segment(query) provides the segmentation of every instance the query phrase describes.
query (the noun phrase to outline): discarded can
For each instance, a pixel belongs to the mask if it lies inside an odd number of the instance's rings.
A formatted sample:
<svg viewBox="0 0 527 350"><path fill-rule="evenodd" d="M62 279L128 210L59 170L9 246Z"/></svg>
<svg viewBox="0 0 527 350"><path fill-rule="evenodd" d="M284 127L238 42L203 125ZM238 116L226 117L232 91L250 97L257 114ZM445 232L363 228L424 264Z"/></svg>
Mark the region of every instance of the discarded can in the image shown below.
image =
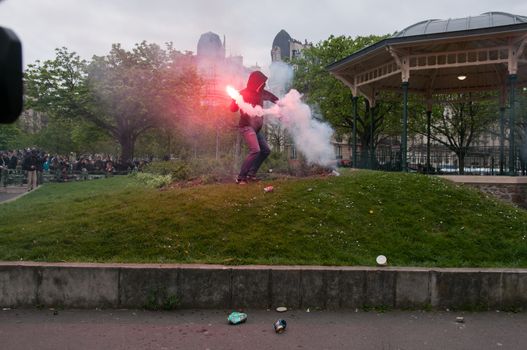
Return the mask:
<svg viewBox="0 0 527 350"><path fill-rule="evenodd" d="M268 193L269 192L273 192L274 188L273 186L268 186L264 188L264 192Z"/></svg>
<svg viewBox="0 0 527 350"><path fill-rule="evenodd" d="M247 314L238 312L232 312L228 317L228 321L229 323L234 325L242 323L246 321L247 319Z"/></svg>
<svg viewBox="0 0 527 350"><path fill-rule="evenodd" d="M280 334L284 332L286 329L287 324L285 320L281 319L278 319L274 324L274 328L276 333Z"/></svg>

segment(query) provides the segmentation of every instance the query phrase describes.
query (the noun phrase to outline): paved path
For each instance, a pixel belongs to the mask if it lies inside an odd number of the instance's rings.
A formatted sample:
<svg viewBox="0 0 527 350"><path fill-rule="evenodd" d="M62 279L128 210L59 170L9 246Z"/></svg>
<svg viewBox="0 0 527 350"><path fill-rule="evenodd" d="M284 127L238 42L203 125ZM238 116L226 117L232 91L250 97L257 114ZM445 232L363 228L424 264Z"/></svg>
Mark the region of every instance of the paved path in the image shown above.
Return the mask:
<svg viewBox="0 0 527 350"><path fill-rule="evenodd" d="M384 313L368 312L323 312L289 311L283 314L272 311L248 311L248 321L238 326L227 325L228 310L193 310L162 312L152 312L136 310L74 310L8 310L0 311L0 348L5 350L56 349L202 349L245 349L249 350L268 349L386 349L450 349L525 349L527 342L527 313L482 312L478 313L396 311ZM286 332L279 335L274 333L273 324L279 318L285 319L288 324ZM456 323L456 317L464 317L464 323Z"/></svg>
<svg viewBox="0 0 527 350"><path fill-rule="evenodd" d="M0 188L0 203L12 201L23 195L28 192L27 191L27 187L25 186L9 186L5 188Z"/></svg>

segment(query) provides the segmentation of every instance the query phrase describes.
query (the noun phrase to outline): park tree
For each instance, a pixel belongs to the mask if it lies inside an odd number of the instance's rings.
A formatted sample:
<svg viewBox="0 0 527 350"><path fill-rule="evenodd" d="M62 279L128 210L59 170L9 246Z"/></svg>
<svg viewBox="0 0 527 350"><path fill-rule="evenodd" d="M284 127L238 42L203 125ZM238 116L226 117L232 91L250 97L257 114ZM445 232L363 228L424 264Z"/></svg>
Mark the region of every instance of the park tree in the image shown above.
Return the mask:
<svg viewBox="0 0 527 350"><path fill-rule="evenodd" d="M331 36L327 39L303 50L303 56L294 60L295 72L293 87L302 92L307 103L317 106L323 118L333 126L338 134L351 134L353 127L352 100L352 94L349 88L340 81L328 73L325 67L387 37L371 35L363 37ZM395 113L397 106L390 97L383 102L383 96L379 96L378 101L373 107L366 98L359 97L359 103L357 124L356 128L361 157L360 162L363 167L370 159L370 152L381 140L382 135L386 135L395 131L398 127L396 121L388 122L387 119L398 114Z"/></svg>
<svg viewBox="0 0 527 350"><path fill-rule="evenodd" d="M18 146L17 140L21 132L17 124L13 123L14 124L0 124L0 150L8 150L20 147Z"/></svg>
<svg viewBox="0 0 527 350"><path fill-rule="evenodd" d="M57 50L55 59L31 65L26 73L28 107L43 112L51 119L65 119L86 122L100 129L120 145L121 161L130 161L134 156L134 148L138 137L147 131L157 127L174 127L182 116L190 113L200 86L200 81L187 56L177 51L169 43L162 49L159 45L142 42L129 51L115 43L107 56L94 56L90 62L81 59L78 55L63 48ZM79 139L79 132L74 136Z"/></svg>
<svg viewBox="0 0 527 350"><path fill-rule="evenodd" d="M432 110L430 125L430 139L435 142L443 145L456 154L458 161L458 168L459 174L464 174L465 162L465 158L471 146L484 134L490 132L491 127L497 120L498 111L497 104L497 98L489 93L459 93L457 94L449 94L436 96L442 101ZM422 135L427 135L427 124L424 111L424 106L421 104L421 113L417 113L416 117L412 123L411 129ZM414 104L415 108L419 109L418 105Z"/></svg>
<svg viewBox="0 0 527 350"><path fill-rule="evenodd" d="M97 113L91 115L91 120L109 133L121 144L122 160L129 160L133 158L135 142L140 135L147 131L157 127L172 127L192 112L192 108L196 103L200 85L199 77L191 65L182 66L181 55L170 46L165 50L155 44L149 44L143 41L130 51L125 50L119 45L114 45L108 56L100 57L95 57L88 67L88 82L97 105L104 107Z"/></svg>
<svg viewBox="0 0 527 350"><path fill-rule="evenodd" d="M74 119L89 109L88 104L89 96L89 92L87 88L86 74L87 62L73 52L69 52L66 47L55 49L55 58L43 62L37 61L33 64L29 64L25 72L25 86L26 90L25 99L26 110L32 110L45 115L49 118L53 118L57 117Z"/></svg>
<svg viewBox="0 0 527 350"><path fill-rule="evenodd" d="M42 62L38 61L29 65L25 72L25 110L22 117L25 131L32 136L33 144L55 153L75 151L71 137L71 132L80 121L79 116L82 111L81 106L85 106L85 101L87 97L87 92L85 82L86 76L85 72L86 62L74 53L70 53L66 48L55 49L55 59Z"/></svg>

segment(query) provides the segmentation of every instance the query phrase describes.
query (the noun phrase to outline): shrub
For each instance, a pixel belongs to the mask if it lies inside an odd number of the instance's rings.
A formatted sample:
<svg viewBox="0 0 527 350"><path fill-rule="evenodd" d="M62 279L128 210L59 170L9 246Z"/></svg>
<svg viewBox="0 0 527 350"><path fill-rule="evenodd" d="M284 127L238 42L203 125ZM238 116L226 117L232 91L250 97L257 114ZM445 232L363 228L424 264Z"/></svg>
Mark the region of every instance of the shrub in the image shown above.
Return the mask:
<svg viewBox="0 0 527 350"><path fill-rule="evenodd" d="M192 177L206 176L210 178L222 178L226 176L230 176L233 172L233 161L231 157L223 157L219 159L211 158L202 158L190 160L188 164L191 170Z"/></svg>
<svg viewBox="0 0 527 350"><path fill-rule="evenodd" d="M158 175L149 173L139 172L140 173L135 173L129 176L131 176L135 178L140 182L145 184L146 186L154 188L160 188L168 185L172 182L172 178L171 175Z"/></svg>
<svg viewBox="0 0 527 350"><path fill-rule="evenodd" d="M260 169L261 172L268 172L270 168L274 173L279 173L290 174L290 167L287 153L281 152L272 152L266 160L265 160Z"/></svg>
<svg viewBox="0 0 527 350"><path fill-rule="evenodd" d="M150 173L155 175L170 176L172 180L187 180L191 175L191 170L186 162L178 160L174 161L158 161L150 163L144 168L144 173Z"/></svg>

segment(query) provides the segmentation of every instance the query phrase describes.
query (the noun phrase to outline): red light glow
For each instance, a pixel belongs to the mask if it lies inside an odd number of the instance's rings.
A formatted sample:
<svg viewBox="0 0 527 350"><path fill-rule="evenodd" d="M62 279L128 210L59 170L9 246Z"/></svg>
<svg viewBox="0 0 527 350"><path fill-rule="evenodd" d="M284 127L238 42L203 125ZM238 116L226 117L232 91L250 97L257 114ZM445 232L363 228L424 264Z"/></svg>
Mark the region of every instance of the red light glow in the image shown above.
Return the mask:
<svg viewBox="0 0 527 350"><path fill-rule="evenodd" d="M231 98L235 100L239 98L240 96L239 92L231 86L227 86L226 89L227 93Z"/></svg>

